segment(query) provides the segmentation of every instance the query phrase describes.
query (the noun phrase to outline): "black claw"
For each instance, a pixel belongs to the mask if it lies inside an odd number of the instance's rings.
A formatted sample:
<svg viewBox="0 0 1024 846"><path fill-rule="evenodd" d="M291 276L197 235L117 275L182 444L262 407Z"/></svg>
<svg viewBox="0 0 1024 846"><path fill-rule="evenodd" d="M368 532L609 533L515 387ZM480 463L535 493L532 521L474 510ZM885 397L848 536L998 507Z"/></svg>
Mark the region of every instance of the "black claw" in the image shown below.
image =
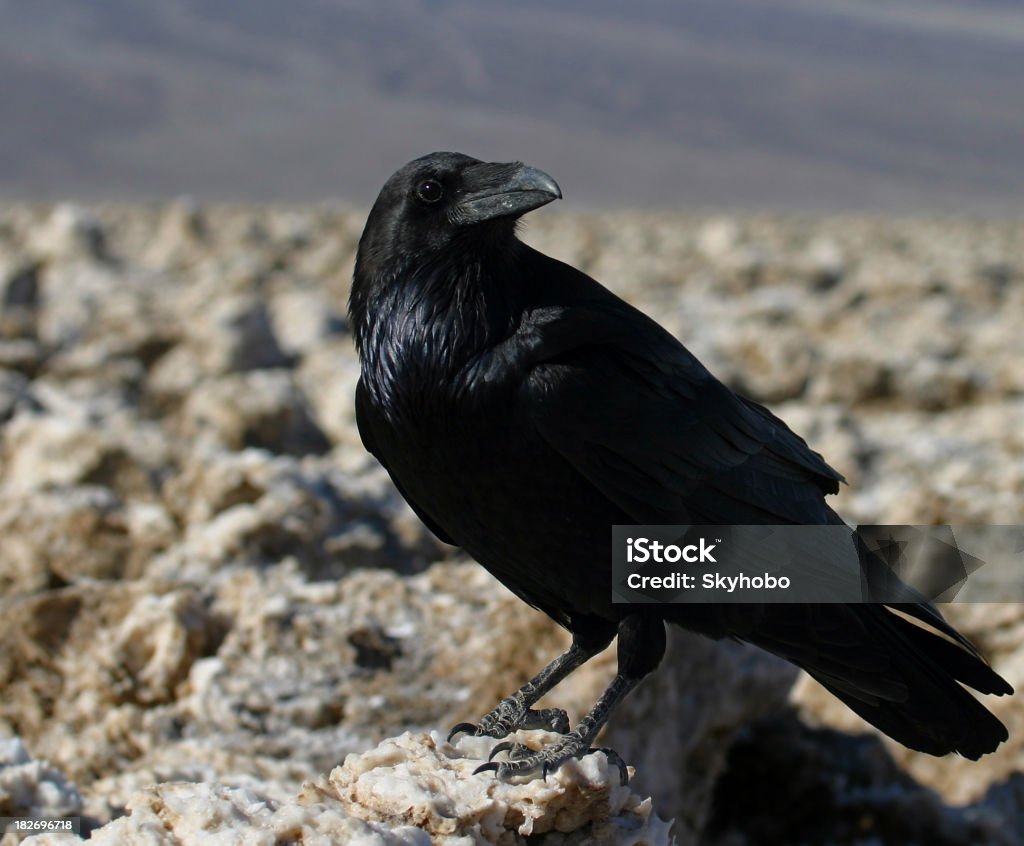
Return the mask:
<svg viewBox="0 0 1024 846"><path fill-rule="evenodd" d="M449 733L446 742L451 743L452 739L458 734L463 733L475 735L477 732L477 726L474 724L466 722L462 722L454 726Z"/></svg>
<svg viewBox="0 0 1024 846"><path fill-rule="evenodd" d="M490 762L479 765L472 774L475 775L490 771L498 771L501 765L495 762Z"/></svg>
<svg viewBox="0 0 1024 846"><path fill-rule="evenodd" d="M584 754L590 754L598 752L603 753L607 758L609 763L617 767L620 775L620 784L624 786L629 783L628 767L619 754L612 749L603 747L592 747Z"/></svg>
<svg viewBox="0 0 1024 846"><path fill-rule="evenodd" d="M488 761L492 761L496 755L513 749L517 744L511 741L504 741L495 745L488 757Z"/></svg>

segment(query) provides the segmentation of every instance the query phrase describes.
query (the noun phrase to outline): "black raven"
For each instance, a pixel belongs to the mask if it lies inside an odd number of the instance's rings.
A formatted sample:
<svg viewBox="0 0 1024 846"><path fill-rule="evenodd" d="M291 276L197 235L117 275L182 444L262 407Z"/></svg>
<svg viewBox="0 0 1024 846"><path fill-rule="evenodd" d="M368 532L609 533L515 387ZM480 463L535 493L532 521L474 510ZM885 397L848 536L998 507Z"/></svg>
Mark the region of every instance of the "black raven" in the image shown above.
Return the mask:
<svg viewBox="0 0 1024 846"><path fill-rule="evenodd" d="M940 755L954 751L975 760L1007 738L1006 728L958 682L984 693L1012 693L1012 689L929 604L904 605L897 614L883 605L625 605L612 603L610 527L615 524L741 525L842 523L823 497L836 492L842 477L769 410L730 391L661 326L583 273L526 246L514 234L517 218L562 196L558 184L544 172L520 163L487 163L456 153L433 153L405 165L387 181L372 208L359 244L349 307L361 368L355 406L362 440L421 519L442 541L462 547L510 590L572 632L570 649L475 724L461 724L453 729L502 738L520 727L549 728L564 733L561 740L536 753L504 742L494 750L512 750L511 760L483 765L501 777L550 770L587 752L615 705L661 662L667 621L715 638L730 637L753 643L802 667L861 716L910 748ZM618 636L618 673L592 710L570 731L564 710L532 708L541 697Z"/></svg>

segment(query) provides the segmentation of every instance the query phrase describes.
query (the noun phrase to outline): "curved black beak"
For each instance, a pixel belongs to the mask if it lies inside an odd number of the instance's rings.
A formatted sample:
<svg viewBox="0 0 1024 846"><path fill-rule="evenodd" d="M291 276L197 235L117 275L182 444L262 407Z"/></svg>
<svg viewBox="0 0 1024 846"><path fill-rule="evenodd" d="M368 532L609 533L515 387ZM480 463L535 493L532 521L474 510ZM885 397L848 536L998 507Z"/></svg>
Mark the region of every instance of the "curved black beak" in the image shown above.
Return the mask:
<svg viewBox="0 0 1024 846"><path fill-rule="evenodd" d="M554 178L541 170L517 162L508 164L482 163L471 167L464 171L461 195L452 208L452 222L458 224L471 224L504 217L517 217L563 196Z"/></svg>

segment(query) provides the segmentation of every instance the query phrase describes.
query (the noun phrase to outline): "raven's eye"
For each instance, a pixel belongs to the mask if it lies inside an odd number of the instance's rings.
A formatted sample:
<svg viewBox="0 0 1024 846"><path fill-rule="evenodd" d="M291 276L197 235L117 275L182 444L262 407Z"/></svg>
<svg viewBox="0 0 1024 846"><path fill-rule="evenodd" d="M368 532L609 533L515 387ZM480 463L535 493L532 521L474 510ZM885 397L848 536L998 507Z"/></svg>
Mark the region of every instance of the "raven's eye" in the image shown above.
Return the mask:
<svg viewBox="0 0 1024 846"><path fill-rule="evenodd" d="M431 179L427 179L420 183L416 189L416 194L419 199L428 204L433 204L439 201L442 197L444 193L443 187L438 181Z"/></svg>

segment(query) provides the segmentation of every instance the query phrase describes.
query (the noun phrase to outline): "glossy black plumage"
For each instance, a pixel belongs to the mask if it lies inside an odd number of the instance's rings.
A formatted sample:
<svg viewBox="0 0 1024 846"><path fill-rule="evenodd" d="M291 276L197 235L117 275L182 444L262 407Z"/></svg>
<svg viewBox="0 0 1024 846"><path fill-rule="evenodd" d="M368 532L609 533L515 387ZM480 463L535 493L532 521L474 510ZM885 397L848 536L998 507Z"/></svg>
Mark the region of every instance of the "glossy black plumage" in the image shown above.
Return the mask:
<svg viewBox="0 0 1024 846"><path fill-rule="evenodd" d="M908 607L903 617L879 606L624 606L611 603L610 526L616 523L740 524L842 522L824 501L843 478L776 416L722 386L670 333L586 275L523 244L513 233L517 217L561 195L548 175L518 164L487 164L458 154L438 153L416 160L389 178L372 210L360 243L349 308L362 367L355 403L361 436L419 516L443 541L460 545L510 589L574 633L573 649L487 716L478 730L492 735L539 718L529 709L538 696L619 633L619 675L587 723L559 752L530 758L521 768L502 764L501 774L550 765L585 751L612 706L661 659L664 620L717 637L732 636L757 644L804 667L864 717L906 745L935 754L956 751L973 758L992 750L1007 736L1002 724L957 683L956 678L985 692L1008 693L1010 689L930 606ZM913 617L947 633L957 646L915 624Z"/></svg>

